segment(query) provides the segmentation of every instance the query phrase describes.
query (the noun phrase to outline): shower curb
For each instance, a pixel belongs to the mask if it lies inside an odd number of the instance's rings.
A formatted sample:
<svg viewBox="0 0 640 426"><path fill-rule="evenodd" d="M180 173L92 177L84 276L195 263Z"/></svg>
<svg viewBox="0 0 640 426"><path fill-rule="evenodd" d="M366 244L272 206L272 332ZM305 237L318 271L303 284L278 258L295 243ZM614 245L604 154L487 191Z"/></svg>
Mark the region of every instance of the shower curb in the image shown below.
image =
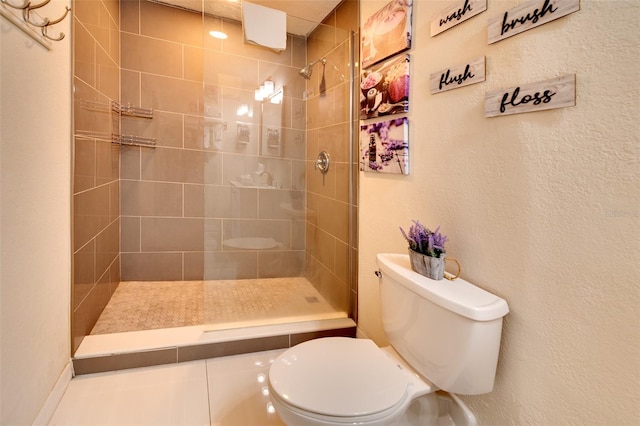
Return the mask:
<svg viewBox="0 0 640 426"><path fill-rule="evenodd" d="M176 363L265 351L279 349L285 349L306 341L318 338L339 336L346 337L356 337L356 327L355 323L349 326L323 329L319 330L271 335L264 337L237 339L229 339L225 341L206 342L148 349L134 350L126 352L85 356L73 358L73 368L76 375L80 375Z"/></svg>

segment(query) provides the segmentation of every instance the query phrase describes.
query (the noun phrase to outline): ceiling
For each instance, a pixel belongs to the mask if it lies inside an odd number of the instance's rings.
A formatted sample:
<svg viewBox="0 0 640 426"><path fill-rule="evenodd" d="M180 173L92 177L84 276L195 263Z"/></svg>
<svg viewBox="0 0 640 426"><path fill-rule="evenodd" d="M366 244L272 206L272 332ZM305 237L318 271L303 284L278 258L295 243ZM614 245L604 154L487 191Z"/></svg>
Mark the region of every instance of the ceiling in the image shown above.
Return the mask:
<svg viewBox="0 0 640 426"><path fill-rule="evenodd" d="M342 0L251 0L252 3L283 11L287 13L287 32L296 35L307 36ZM202 12L203 4L205 13L216 16L232 19L239 21L241 20L241 0L152 0L159 3L163 3L195 11Z"/></svg>

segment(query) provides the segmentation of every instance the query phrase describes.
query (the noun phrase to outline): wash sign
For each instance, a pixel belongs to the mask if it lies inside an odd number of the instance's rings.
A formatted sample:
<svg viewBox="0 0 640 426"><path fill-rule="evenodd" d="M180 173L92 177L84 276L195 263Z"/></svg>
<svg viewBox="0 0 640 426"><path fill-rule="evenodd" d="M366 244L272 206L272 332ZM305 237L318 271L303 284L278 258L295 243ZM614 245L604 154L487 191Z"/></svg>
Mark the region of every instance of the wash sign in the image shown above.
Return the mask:
<svg viewBox="0 0 640 426"><path fill-rule="evenodd" d="M450 28L463 22L479 14L487 9L487 0L465 0L458 2L451 7L445 10L437 17L431 21L430 33L432 37L445 31Z"/></svg>

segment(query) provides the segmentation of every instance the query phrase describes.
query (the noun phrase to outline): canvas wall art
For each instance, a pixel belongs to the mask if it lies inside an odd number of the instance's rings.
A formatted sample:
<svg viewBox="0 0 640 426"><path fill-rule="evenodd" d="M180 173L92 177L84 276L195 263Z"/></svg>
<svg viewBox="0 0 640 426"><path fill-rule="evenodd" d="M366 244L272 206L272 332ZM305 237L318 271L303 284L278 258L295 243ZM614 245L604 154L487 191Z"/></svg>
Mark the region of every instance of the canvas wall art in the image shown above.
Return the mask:
<svg viewBox="0 0 640 426"><path fill-rule="evenodd" d="M397 119L361 125L360 130L360 171L373 171L385 173L405 174L409 174L409 149L408 126L408 117L397 118Z"/></svg>
<svg viewBox="0 0 640 426"><path fill-rule="evenodd" d="M411 25L412 15L412 0L393 0L384 7L375 13L367 19L362 29L362 38L361 42L362 56L362 67L366 68L378 62L390 57L411 47L411 39L412 29Z"/></svg>
<svg viewBox="0 0 640 426"><path fill-rule="evenodd" d="M360 119L367 119L394 114L405 113L409 111L409 91L410 79L409 66L410 58L408 54L396 57L378 66L362 71L360 86Z"/></svg>

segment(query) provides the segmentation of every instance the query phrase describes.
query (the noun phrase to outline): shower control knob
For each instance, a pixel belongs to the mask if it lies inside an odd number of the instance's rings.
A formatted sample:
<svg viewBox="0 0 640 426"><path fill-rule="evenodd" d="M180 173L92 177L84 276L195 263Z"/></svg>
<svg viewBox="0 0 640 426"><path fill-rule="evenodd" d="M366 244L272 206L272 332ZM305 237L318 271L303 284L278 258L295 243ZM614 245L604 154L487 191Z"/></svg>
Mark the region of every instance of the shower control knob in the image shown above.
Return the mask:
<svg viewBox="0 0 640 426"><path fill-rule="evenodd" d="M318 155L314 167L316 170L320 170L321 173L326 174L328 171L330 163L330 158L329 154L325 151L321 151Z"/></svg>

